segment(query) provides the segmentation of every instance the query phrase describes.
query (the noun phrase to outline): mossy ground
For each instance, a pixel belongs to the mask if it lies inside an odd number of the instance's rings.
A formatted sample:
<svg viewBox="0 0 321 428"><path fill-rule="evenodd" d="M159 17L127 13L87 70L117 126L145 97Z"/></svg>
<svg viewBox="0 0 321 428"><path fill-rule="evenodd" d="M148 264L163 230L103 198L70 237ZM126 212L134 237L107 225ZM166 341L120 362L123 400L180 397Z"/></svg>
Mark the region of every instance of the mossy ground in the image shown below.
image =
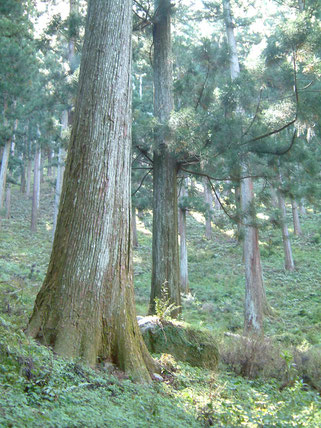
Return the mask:
<svg viewBox="0 0 321 428"><path fill-rule="evenodd" d="M261 233L264 275L268 299L276 314L274 318L265 320L265 334L279 346L279 350L292 375L291 381L284 387L279 379L261 377L250 379L239 376L229 367L221 365L217 373L174 361L169 369L164 363L164 382L143 386L135 384L118 372L102 368L95 370L84 367L79 361L66 361L54 355L46 348L25 337L23 330L32 311L34 299L44 277L51 247L51 227L53 191L47 183L43 186L41 202L41 215L37 234L33 235L30 230L31 201L20 194L17 188L13 188L11 220L1 220L0 235L0 287L1 291L0 312L0 427L100 427L105 426L134 427L184 427L213 426L280 427L298 426L321 427L321 401L319 393L305 384L305 380L291 363L294 350L306 352L321 345L321 290L320 245L321 215L309 210L303 220L303 237L292 238L296 270L291 273L284 271L280 230L267 226ZM188 227L189 274L191 293L183 299L183 320L195 327L210 330L223 348L228 343L223 332L241 333L243 325L243 306L244 284L241 249L230 233L231 225L223 218L219 220L212 242L204 238L204 223L189 214ZM151 265L151 217L147 214L139 224L139 248L135 253L135 288L138 314L146 315L149 293ZM314 362L316 373L320 373L321 359L316 354Z"/></svg>

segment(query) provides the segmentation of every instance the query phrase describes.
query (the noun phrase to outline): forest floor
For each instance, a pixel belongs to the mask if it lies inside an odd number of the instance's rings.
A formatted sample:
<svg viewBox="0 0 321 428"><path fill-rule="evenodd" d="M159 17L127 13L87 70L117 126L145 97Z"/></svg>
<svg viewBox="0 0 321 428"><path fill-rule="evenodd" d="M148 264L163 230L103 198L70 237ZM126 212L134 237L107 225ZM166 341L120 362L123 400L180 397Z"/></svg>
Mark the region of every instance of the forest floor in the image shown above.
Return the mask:
<svg viewBox="0 0 321 428"><path fill-rule="evenodd" d="M190 293L183 298L182 320L196 328L208 330L214 335L220 348L221 361L217 372L187 365L168 356L161 357L164 365L164 382L154 382L149 386L136 384L118 371L110 372L105 368L90 369L77 361L64 360L25 336L23 332L31 313L36 295L44 278L52 244L52 190L46 183L41 198L40 216L37 234L30 233L31 201L13 187L11 220L1 219L0 238L0 427L149 427L164 428L213 426L218 427L321 427L321 214L309 209L302 219L303 237L294 237L289 223L296 267L295 272L286 272L283 267L281 231L273 225L263 227L260 240L267 298L273 309L273 317L265 319L265 341L247 341L241 338L243 323L244 280L241 247L233 237L231 231L232 227L222 213L217 213L212 240L205 240L203 217L192 213L188 215L188 244ZM146 315L149 295L151 268L151 215L147 214L138 222L139 246L134 255L136 304L138 315Z"/></svg>

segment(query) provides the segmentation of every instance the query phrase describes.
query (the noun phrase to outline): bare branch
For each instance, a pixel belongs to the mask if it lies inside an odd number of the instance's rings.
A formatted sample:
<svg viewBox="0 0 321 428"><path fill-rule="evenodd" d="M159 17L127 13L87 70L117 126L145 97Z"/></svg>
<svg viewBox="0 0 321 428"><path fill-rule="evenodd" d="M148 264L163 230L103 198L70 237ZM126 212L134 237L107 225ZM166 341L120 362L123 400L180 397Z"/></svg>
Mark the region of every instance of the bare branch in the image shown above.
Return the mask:
<svg viewBox="0 0 321 428"><path fill-rule="evenodd" d="M136 190L131 194L132 197L139 191L142 186L144 181L145 181L145 179L152 170L154 168L150 168L147 173L146 173L142 179L140 184Z"/></svg>

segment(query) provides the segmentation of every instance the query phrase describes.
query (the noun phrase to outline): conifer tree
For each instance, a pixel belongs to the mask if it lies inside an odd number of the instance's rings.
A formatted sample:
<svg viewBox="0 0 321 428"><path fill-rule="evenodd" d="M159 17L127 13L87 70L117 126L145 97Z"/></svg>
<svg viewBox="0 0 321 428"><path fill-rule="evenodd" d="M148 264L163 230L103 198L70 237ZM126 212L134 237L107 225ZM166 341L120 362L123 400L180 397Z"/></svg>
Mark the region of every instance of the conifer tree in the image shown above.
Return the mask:
<svg viewBox="0 0 321 428"><path fill-rule="evenodd" d="M130 195L131 78L131 2L127 0L90 0L89 5L76 104L57 225L50 262L45 280L37 298L27 331L30 335L53 348L55 352L67 357L80 358L93 366L100 360L111 361L140 381L148 381L155 366L145 346L136 321L133 292Z"/></svg>

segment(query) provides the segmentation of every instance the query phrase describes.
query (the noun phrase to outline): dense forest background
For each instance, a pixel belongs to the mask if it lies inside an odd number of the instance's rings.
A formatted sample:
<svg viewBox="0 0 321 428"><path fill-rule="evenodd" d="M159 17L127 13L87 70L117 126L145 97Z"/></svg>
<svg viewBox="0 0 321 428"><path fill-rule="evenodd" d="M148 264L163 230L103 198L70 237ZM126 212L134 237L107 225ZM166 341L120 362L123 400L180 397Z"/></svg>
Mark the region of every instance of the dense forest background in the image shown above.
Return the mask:
<svg viewBox="0 0 321 428"><path fill-rule="evenodd" d="M87 2L79 0L61 1L2 0L0 7L0 275L0 375L1 379L0 426L158 426L321 426L321 328L320 106L320 4L319 0L187 1L149 0L117 2L102 3L92 0L87 17ZM92 285L74 290L74 272ZM92 301L102 276L104 282L114 284ZM100 220L111 211L112 233L104 229ZM70 307L78 315L71 328L65 329ZM136 322L136 313L145 344ZM132 291L134 282L135 308Z"/></svg>

